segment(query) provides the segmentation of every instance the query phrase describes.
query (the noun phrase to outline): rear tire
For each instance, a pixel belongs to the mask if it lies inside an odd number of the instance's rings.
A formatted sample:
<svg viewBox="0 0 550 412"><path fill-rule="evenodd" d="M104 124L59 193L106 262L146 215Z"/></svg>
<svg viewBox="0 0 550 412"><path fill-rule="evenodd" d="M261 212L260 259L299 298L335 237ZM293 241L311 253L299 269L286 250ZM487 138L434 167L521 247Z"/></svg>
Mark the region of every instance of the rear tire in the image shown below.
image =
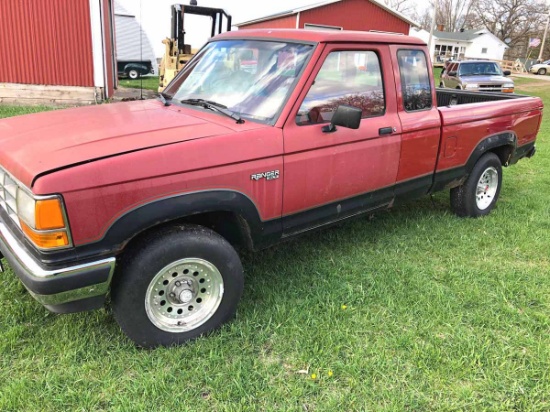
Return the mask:
<svg viewBox="0 0 550 412"><path fill-rule="evenodd" d="M451 208L456 215L463 217L478 217L487 215L494 208L499 196L502 183L502 167L500 159L496 154L490 152L485 154L478 160L464 184L450 190L450 196Z"/></svg>
<svg viewBox="0 0 550 412"><path fill-rule="evenodd" d="M547 71L545 68L540 68L542 69L539 69L537 73L540 75L545 75Z"/></svg>
<svg viewBox="0 0 550 412"><path fill-rule="evenodd" d="M140 73L137 70L133 69L128 72L128 76L129 78L134 80L139 78L140 77Z"/></svg>
<svg viewBox="0 0 550 412"><path fill-rule="evenodd" d="M239 258L233 247L221 236L209 229L194 225L179 225L149 235L143 239L122 258L117 272L114 277L111 294L114 317L126 335L140 347L150 348L160 346L178 345L218 328L224 323L234 317L244 286L243 269Z"/></svg>

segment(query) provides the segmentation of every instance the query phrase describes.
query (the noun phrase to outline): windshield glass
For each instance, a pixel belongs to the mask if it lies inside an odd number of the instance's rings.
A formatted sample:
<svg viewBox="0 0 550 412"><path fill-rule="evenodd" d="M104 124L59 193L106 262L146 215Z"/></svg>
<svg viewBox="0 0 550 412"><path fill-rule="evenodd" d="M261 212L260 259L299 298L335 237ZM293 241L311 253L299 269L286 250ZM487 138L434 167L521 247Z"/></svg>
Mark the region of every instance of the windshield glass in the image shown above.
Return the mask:
<svg viewBox="0 0 550 412"><path fill-rule="evenodd" d="M497 63L489 62L478 62L476 63L461 63L459 69L459 76L487 75L504 75L500 67Z"/></svg>
<svg viewBox="0 0 550 412"><path fill-rule="evenodd" d="M275 120L313 48L309 45L270 41L244 40L213 41L204 47L186 67L182 73L168 87L164 93L174 100L203 99L224 106L229 110L245 118L267 122Z"/></svg>

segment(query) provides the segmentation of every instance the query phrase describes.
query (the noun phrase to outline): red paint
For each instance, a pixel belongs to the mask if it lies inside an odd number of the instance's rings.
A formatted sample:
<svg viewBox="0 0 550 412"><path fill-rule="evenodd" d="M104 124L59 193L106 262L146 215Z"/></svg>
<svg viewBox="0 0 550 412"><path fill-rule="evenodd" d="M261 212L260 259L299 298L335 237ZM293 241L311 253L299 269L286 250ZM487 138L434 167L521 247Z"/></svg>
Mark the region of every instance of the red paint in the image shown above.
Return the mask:
<svg viewBox="0 0 550 412"><path fill-rule="evenodd" d="M77 86L93 86L93 68L89 0L0 0L0 82L30 84Z"/></svg>
<svg viewBox="0 0 550 412"><path fill-rule="evenodd" d="M438 108L412 113L404 112L396 53L397 48L418 48L428 52L420 40L402 36L349 32L319 32L300 30L248 30L223 34L220 38L254 37L281 38L318 43L304 72L274 126L255 123L236 124L234 120L195 108L166 107L157 101L141 101L72 109L5 119L0 122L0 164L36 194L60 193L64 196L75 246L101 239L110 225L126 212L154 200L178 194L213 189L230 189L243 193L255 203L262 220L273 219L392 186L397 183L465 165L474 148L487 136L508 130L516 132L520 145L533 141L540 125L542 102L538 97ZM323 133L320 125L297 126L296 114L326 56L333 50L358 50L376 51L381 63L386 101L386 113L382 116L363 119L358 131L339 127L335 133ZM280 179L253 181L250 175L273 170L280 170ZM379 128L394 127L394 134L379 136Z"/></svg>
<svg viewBox="0 0 550 412"><path fill-rule="evenodd" d="M408 35L409 33L410 24L369 1L365 0L344 0L339 2L334 3L320 7L307 10L300 13L300 28L304 28L306 23L313 24L317 24L341 27L345 30L353 30L364 31L375 30L400 33Z"/></svg>
<svg viewBox="0 0 550 412"><path fill-rule="evenodd" d="M118 82L118 78L117 74L115 53L114 49L114 45L111 39L115 40L115 26L113 18L114 14L114 5L113 0L102 0L102 14L104 35L106 40L104 43L104 53L106 73L105 72L106 86L106 98L112 97Z"/></svg>
<svg viewBox="0 0 550 412"><path fill-rule="evenodd" d="M530 101L525 99L519 100L511 100L491 102L491 104L468 104L451 107L443 107L439 109L443 118L442 136L444 140L451 136L456 138L456 153L451 157L442 156L439 161L437 171L453 168L465 164L474 149L482 138L502 131L511 130L516 133L518 140L518 145L524 145L535 140L539 122L541 117L542 104L539 98L532 97Z"/></svg>
<svg viewBox="0 0 550 412"><path fill-rule="evenodd" d="M292 29L296 28L296 14L293 15L276 18L266 21L262 21L255 23L239 27L239 30L247 29Z"/></svg>
<svg viewBox="0 0 550 412"><path fill-rule="evenodd" d="M365 31L374 30L401 33L408 35L410 24L374 3L367 0L342 0L326 5L313 8L299 12L299 19L297 13L282 17L274 17L270 19L261 21L254 22L238 27L241 29L266 29L289 28L296 28L297 18L299 22L299 28L304 28L306 24L325 25L330 26L341 27L345 30L352 30Z"/></svg>

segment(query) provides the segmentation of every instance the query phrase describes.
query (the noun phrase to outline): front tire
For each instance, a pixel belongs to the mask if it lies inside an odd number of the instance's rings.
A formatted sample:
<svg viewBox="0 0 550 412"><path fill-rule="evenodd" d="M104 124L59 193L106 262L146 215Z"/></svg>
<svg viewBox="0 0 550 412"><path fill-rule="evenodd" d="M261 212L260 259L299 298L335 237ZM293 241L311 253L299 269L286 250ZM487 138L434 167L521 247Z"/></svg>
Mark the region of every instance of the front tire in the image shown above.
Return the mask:
<svg viewBox="0 0 550 412"><path fill-rule="evenodd" d="M545 75L547 71L545 68L540 68L542 69L539 69L537 73L540 75Z"/></svg>
<svg viewBox="0 0 550 412"><path fill-rule="evenodd" d="M216 329L234 316L243 290L244 282L242 265L236 252L230 244L221 236L209 229L194 225L179 225L147 236L122 258L119 271L115 275L111 292L114 317L128 337L139 346L148 348L181 344Z"/></svg>
<svg viewBox="0 0 550 412"><path fill-rule="evenodd" d="M499 197L502 181L502 167L500 159L495 153L485 153L478 161L464 184L455 188L451 189L450 195L451 207L454 213L462 217L478 217L488 215L494 207Z"/></svg>

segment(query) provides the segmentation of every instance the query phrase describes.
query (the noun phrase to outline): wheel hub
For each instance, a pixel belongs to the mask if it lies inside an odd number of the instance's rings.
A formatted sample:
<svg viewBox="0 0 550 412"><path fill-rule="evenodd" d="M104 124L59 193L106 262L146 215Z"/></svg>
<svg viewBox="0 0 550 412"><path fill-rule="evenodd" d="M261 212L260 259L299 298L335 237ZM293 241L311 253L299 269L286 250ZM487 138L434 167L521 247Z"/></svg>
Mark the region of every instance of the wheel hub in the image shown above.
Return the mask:
<svg viewBox="0 0 550 412"><path fill-rule="evenodd" d="M482 174L478 182L476 190L476 204L479 210L483 210L487 209L491 204L495 198L498 187L498 171L493 167L488 167Z"/></svg>
<svg viewBox="0 0 550 412"><path fill-rule="evenodd" d="M189 289L185 289L181 291L179 295L179 299L180 303L184 304L188 303L193 299L194 295L193 291Z"/></svg>
<svg viewBox="0 0 550 412"><path fill-rule="evenodd" d="M153 324L163 330L178 333L194 329L204 323L214 314L222 300L224 290L223 285L223 279L217 268L211 263L205 260L196 258L189 258L177 261L165 267L154 276L147 290L145 298L145 306L147 314Z"/></svg>

